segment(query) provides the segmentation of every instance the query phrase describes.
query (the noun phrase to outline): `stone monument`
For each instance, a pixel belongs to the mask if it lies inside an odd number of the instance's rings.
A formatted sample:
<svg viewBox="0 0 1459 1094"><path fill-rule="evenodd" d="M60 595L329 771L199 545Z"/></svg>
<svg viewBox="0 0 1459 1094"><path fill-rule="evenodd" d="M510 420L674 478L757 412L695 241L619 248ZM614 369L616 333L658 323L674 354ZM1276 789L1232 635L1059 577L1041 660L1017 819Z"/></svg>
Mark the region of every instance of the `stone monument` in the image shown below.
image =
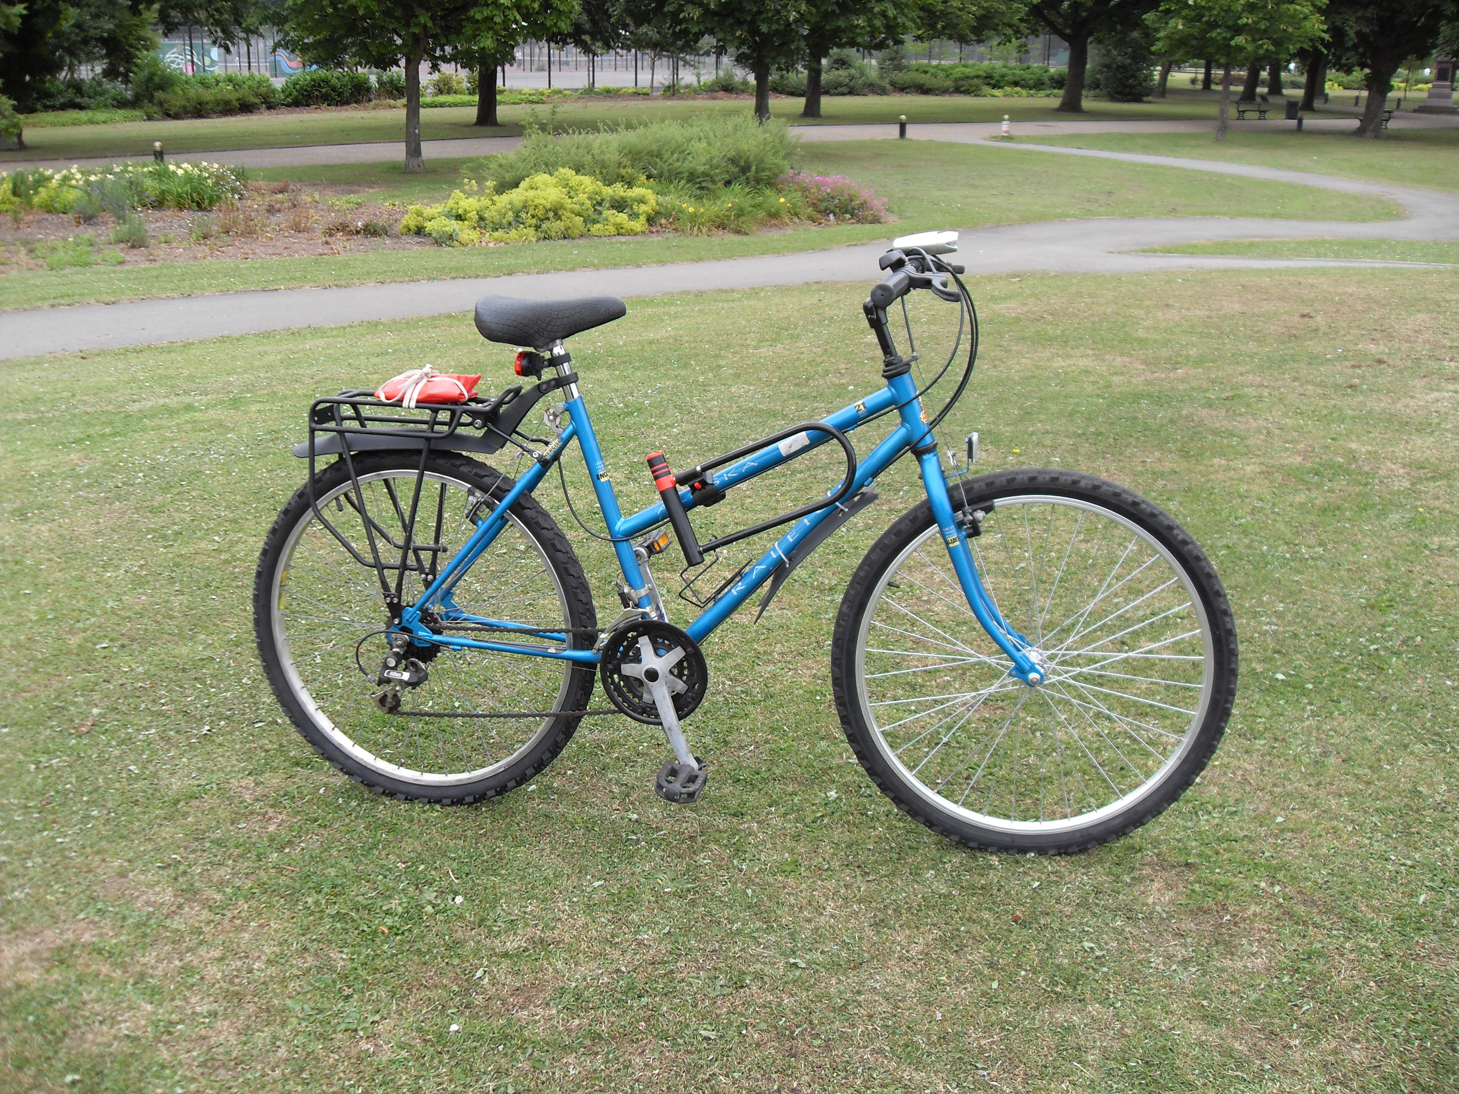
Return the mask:
<svg viewBox="0 0 1459 1094"><path fill-rule="evenodd" d="M1434 70L1434 79L1425 101L1413 109L1418 113L1451 114L1459 112L1453 101L1453 81L1456 62L1455 58L1445 58L1436 58Z"/></svg>

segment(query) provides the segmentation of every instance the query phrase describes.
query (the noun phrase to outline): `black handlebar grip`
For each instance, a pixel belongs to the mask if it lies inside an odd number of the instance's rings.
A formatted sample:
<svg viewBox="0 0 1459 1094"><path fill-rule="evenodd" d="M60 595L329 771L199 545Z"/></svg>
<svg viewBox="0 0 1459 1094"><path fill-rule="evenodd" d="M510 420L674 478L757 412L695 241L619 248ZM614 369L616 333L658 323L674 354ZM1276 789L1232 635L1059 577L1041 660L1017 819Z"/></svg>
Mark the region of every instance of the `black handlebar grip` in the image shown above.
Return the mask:
<svg viewBox="0 0 1459 1094"><path fill-rule="evenodd" d="M888 276L872 288L870 296L871 301L877 308L885 308L909 292L911 277L907 270L899 269Z"/></svg>
<svg viewBox="0 0 1459 1094"><path fill-rule="evenodd" d="M704 557L679 495L676 481L663 452L659 451L647 456L647 462L669 519L680 545L686 564L691 567L701 565Z"/></svg>

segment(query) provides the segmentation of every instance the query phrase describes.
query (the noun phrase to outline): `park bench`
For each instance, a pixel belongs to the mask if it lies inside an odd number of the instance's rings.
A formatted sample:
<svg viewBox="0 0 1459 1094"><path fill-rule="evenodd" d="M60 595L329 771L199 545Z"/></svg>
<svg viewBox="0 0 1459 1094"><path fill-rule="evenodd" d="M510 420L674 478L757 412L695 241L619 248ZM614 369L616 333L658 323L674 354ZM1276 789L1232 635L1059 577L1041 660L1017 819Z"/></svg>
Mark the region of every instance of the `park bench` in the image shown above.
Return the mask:
<svg viewBox="0 0 1459 1094"><path fill-rule="evenodd" d="M1247 102L1237 101L1236 106L1238 120L1245 120L1247 113L1256 112L1259 120L1265 120L1270 106L1268 96L1262 95L1254 102Z"/></svg>
<svg viewBox="0 0 1459 1094"><path fill-rule="evenodd" d="M1382 114L1380 122L1380 129L1386 130L1389 126L1391 120L1394 114L1394 110L1390 109L1385 109Z"/></svg>

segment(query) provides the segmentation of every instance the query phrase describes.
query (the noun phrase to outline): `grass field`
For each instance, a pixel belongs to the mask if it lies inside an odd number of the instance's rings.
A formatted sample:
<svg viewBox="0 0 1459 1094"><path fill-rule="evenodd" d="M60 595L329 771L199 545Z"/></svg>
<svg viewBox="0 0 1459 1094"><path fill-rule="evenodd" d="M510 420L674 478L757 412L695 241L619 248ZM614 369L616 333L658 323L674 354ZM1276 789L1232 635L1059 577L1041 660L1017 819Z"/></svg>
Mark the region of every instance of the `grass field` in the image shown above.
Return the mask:
<svg viewBox="0 0 1459 1094"><path fill-rule="evenodd" d="M404 140L404 110L394 108L147 122L37 129L26 133L27 151L0 152L0 162L151 154L153 140L160 140L172 153ZM546 106L501 106L502 129L476 128L474 107L444 108L421 111L423 140L516 133L530 115L558 127L616 126L642 119L697 116L709 113L751 113L750 99L687 99L657 98L650 100L590 100ZM801 124L895 123L900 113L917 122L994 121L1008 114L1017 122L1055 118L1056 98L974 98L955 96L826 97L821 120L800 119L802 99L772 99L772 115ZM1123 104L1087 99L1085 119L1215 118L1215 99L1198 92L1182 92L1161 103Z"/></svg>
<svg viewBox="0 0 1459 1094"><path fill-rule="evenodd" d="M977 376L947 431L982 430L986 469L1027 464L1079 468L1128 483L1169 508L1213 555L1232 598L1242 642L1242 686L1228 736L1204 778L1164 817L1113 846L1069 860L1023 859L962 851L898 815L855 765L830 708L827 651L839 595L865 546L917 493L905 462L882 480L882 498L795 575L759 627L734 619L707 644L712 688L688 730L717 771L704 802L670 808L649 787L666 748L650 727L592 719L533 788L482 807L447 811L380 801L336 776L279 719L251 647L248 586L263 531L304 470L289 454L311 395L370 382L422 359L508 381L510 352L485 346L467 322L399 322L102 353L6 368L0 436L6 658L17 669L0 725L0 1089L21 1091L960 1091L991 1086L1014 1091L1453 1091L1459 1084L1458 888L1459 470L1456 278L1450 271L1301 271L976 279L985 345ZM611 469L630 505L651 498L642 452L695 460L872 389L878 366L859 310L869 276L854 283L636 300L627 318L573 345ZM613 599L600 552L574 529L603 613ZM784 481L787 494L824 488L825 465ZM86 378L58 397L60 370Z"/></svg>
<svg viewBox="0 0 1459 1094"><path fill-rule="evenodd" d="M1154 253L1237 255L1273 258L1330 258L1459 264L1459 242L1322 239L1293 239L1289 240L1232 240L1204 242L1146 249Z"/></svg>
<svg viewBox="0 0 1459 1094"><path fill-rule="evenodd" d="M617 240L594 239L504 247L370 253L351 255L37 271L0 275L0 310L224 291L486 276L511 272L621 266L813 250L936 228L967 228L1068 217L1136 215L1257 215L1301 219L1388 219L1400 210L1381 200L1285 184L1205 175L1175 169L1053 155L1011 154L993 147L910 141L889 159L883 142L861 141L803 145L803 166L824 174L846 174L889 200L896 224L807 228L742 237L664 237ZM257 174L309 183L358 183L363 191L376 186L396 199L441 200L448 195L464 160L419 182L406 182L402 171L385 165L274 169Z"/></svg>
<svg viewBox="0 0 1459 1094"><path fill-rule="evenodd" d="M1348 134L1317 131L1243 131L1235 122L1224 144L1207 134L1111 134L1061 135L1039 138L1039 142L1114 151L1222 160L1440 190L1459 191L1459 177L1453 168L1459 156L1459 129L1389 130L1384 140L1357 139Z"/></svg>

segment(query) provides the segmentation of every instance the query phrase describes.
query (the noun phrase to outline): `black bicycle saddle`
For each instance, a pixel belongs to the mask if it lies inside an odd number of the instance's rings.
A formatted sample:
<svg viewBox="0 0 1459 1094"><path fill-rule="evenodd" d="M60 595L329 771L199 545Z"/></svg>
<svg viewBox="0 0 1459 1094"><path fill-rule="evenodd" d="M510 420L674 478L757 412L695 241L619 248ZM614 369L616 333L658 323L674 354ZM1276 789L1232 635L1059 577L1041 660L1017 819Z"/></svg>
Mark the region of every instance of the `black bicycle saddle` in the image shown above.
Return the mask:
<svg viewBox="0 0 1459 1094"><path fill-rule="evenodd" d="M483 337L494 342L546 350L562 339L620 318L626 314L626 307L621 299L606 296L550 301L529 301L496 296L481 298L475 308L475 324Z"/></svg>

